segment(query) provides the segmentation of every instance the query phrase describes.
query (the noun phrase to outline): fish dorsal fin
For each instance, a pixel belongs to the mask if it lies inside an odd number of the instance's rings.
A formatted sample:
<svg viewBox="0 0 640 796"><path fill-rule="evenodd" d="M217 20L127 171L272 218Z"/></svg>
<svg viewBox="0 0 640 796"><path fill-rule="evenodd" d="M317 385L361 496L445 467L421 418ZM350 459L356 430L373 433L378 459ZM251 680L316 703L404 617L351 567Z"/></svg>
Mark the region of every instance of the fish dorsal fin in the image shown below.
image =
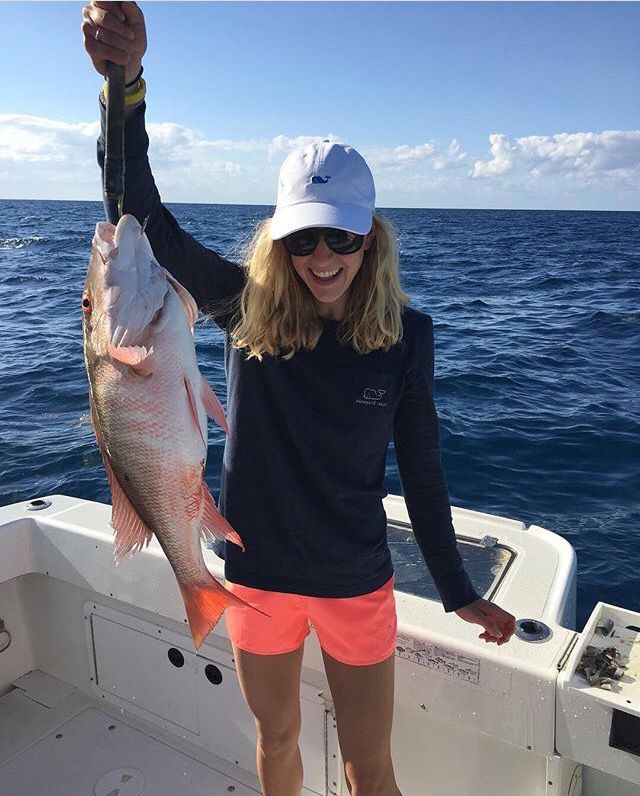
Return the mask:
<svg viewBox="0 0 640 796"><path fill-rule="evenodd" d="M115 532L114 551L116 561L118 565L127 554L139 552L144 545L148 546L153 534L137 513L119 482L113 470L105 442L96 420L93 404L90 400L90 416L98 445L100 449L110 485L112 501L112 524Z"/></svg>
<svg viewBox="0 0 640 796"><path fill-rule="evenodd" d="M228 436L229 430L223 407L205 377L202 375L200 394L208 416L214 420L225 432Z"/></svg>
<svg viewBox="0 0 640 796"><path fill-rule="evenodd" d="M200 529L203 540L208 541L215 539L231 541L240 547L244 553L245 547L240 537L230 524L222 515L218 509L214 499L207 485L203 479L202 484L202 501L204 505L204 511Z"/></svg>
<svg viewBox="0 0 640 796"><path fill-rule="evenodd" d="M174 277L165 269L163 269L169 282L176 292L183 306L193 334L194 327L198 316L198 308L196 303L190 292Z"/></svg>

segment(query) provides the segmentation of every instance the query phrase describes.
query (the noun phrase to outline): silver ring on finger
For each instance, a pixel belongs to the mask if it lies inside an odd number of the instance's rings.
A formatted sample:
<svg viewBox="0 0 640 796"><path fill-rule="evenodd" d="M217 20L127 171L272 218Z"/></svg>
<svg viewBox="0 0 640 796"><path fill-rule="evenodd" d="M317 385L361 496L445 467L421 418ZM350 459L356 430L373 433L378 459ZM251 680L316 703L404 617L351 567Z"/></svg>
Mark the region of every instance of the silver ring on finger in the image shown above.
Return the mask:
<svg viewBox="0 0 640 796"><path fill-rule="evenodd" d="M100 41L100 35L102 30L99 26L94 34L94 38L96 41Z"/></svg>

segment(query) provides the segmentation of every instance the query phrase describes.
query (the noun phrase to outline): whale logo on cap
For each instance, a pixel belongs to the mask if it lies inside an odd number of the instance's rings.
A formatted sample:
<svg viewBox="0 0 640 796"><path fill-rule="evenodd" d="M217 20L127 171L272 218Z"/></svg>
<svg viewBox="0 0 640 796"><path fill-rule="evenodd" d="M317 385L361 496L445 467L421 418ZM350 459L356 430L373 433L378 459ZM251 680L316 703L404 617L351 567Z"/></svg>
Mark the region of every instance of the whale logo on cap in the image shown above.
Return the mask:
<svg viewBox="0 0 640 796"><path fill-rule="evenodd" d="M323 184L328 182L328 181L331 177L332 176L328 175L323 178L323 177L318 175L314 175L311 179L311 183L314 184Z"/></svg>

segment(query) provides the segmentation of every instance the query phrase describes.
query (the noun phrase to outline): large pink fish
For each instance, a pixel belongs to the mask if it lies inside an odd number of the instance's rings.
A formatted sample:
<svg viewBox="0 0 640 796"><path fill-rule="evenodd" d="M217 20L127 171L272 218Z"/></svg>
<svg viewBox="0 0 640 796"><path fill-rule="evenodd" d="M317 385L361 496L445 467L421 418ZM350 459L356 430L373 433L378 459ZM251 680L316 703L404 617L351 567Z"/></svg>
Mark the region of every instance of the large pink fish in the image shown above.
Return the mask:
<svg viewBox="0 0 640 796"><path fill-rule="evenodd" d="M106 222L97 223L82 303L84 319L84 353L89 382L91 418L111 486L116 561L141 549L155 534L172 567L181 590L195 647L199 647L228 605L244 603L216 581L204 564L200 539L225 538L244 548L239 536L219 512L204 479L207 445L207 414L228 432L223 408L198 368L192 334L198 308L189 292L158 264L143 229L132 215L124 215L116 227Z"/></svg>

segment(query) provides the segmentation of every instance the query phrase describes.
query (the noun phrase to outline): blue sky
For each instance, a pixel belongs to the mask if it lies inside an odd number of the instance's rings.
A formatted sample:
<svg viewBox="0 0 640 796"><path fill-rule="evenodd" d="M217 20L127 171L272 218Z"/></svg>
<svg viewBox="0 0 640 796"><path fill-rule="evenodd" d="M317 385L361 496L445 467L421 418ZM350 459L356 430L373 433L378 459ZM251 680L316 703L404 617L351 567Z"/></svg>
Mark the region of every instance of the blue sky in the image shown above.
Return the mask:
<svg viewBox="0 0 640 796"><path fill-rule="evenodd" d="M353 144L369 161L376 180L379 206L469 207L554 207L574 209L640 209L640 3L538 3L140 2L147 21L149 48L144 59L152 165L165 200L262 203L273 202L278 166L289 149L313 137L333 137ZM83 51L80 32L82 3L0 3L4 45L0 53L0 196L7 198L93 198L100 195L94 164L96 97L101 82Z"/></svg>

